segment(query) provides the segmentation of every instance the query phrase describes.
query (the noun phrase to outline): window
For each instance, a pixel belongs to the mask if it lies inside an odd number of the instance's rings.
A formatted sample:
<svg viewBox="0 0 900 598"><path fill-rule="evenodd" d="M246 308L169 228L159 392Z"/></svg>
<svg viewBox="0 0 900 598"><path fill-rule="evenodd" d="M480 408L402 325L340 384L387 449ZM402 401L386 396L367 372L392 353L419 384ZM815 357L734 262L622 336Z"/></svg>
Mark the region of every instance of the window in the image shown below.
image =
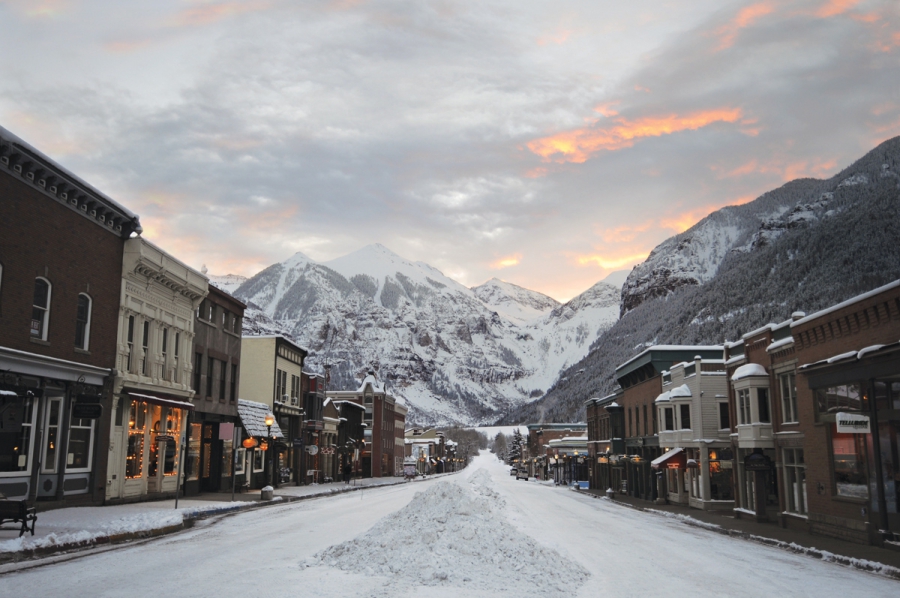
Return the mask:
<svg viewBox="0 0 900 598"><path fill-rule="evenodd" d="M729 404L726 402L721 402L718 404L719 422L719 429L722 430L730 429L730 423Z"/></svg>
<svg viewBox="0 0 900 598"><path fill-rule="evenodd" d="M655 436L658 432L657 411L655 409L651 409L652 417L652 432Z"/></svg>
<svg viewBox="0 0 900 598"><path fill-rule="evenodd" d="M233 319L232 325L232 331L236 334L240 335L242 331L241 326L241 319L239 316L235 315Z"/></svg>
<svg viewBox="0 0 900 598"><path fill-rule="evenodd" d="M41 340L47 340L51 292L51 285L46 279L39 277L35 279L31 329L31 336Z"/></svg>
<svg viewBox="0 0 900 598"><path fill-rule="evenodd" d="M180 431L183 413L181 409L168 407L166 413L164 433L169 437L169 441L165 443L165 447L163 457L163 474L167 476L173 476L177 475L177 466L178 444L181 436Z"/></svg>
<svg viewBox="0 0 900 598"><path fill-rule="evenodd" d="M169 380L168 358L167 360L168 352L168 329L163 327L161 338L161 347L162 365L163 373L162 378L165 380Z"/></svg>
<svg viewBox="0 0 900 598"><path fill-rule="evenodd" d="M691 410L689 404L683 404L679 405L680 413L680 417L681 429L691 429Z"/></svg>
<svg viewBox="0 0 900 598"><path fill-rule="evenodd" d="M643 405L643 419L644 423L643 425L644 429L643 431L645 436L649 435L648 434L648 424L647 409L647 405Z"/></svg>
<svg viewBox="0 0 900 598"><path fill-rule="evenodd" d="M141 365L141 374L147 376L148 372L147 368L149 355L149 344L150 328L149 321L143 321L142 348L143 351Z"/></svg>
<svg viewBox="0 0 900 598"><path fill-rule="evenodd" d="M245 461L246 457L246 449L242 448L238 448L235 452L235 456L234 471L235 475L240 475L244 474Z"/></svg>
<svg viewBox="0 0 900 598"><path fill-rule="evenodd" d="M640 413L640 408L636 406L634 410L635 416L635 422L634 435L639 437L640 433L640 424L641 420Z"/></svg>
<svg viewBox="0 0 900 598"><path fill-rule="evenodd" d="M854 412L863 411L868 408L864 403L864 398L861 393L859 384L847 384L823 389L819 389L815 391L818 413L821 414L832 414L838 412Z"/></svg>
<svg viewBox="0 0 900 598"><path fill-rule="evenodd" d="M291 380L291 397L299 397L300 393L300 381L301 381L299 376L292 375Z"/></svg>
<svg viewBox="0 0 900 598"><path fill-rule="evenodd" d="M233 452L233 438L229 438L223 441L221 475L223 477L230 477L232 474Z"/></svg>
<svg viewBox="0 0 900 598"><path fill-rule="evenodd" d="M84 350L88 350L89 346L90 326L92 301L88 295L81 293L78 297L77 303L76 318L75 346L80 349Z"/></svg>
<svg viewBox="0 0 900 598"><path fill-rule="evenodd" d="M221 361L220 369L219 382L219 399L222 403L225 401L226 391L226 378L227 362Z"/></svg>
<svg viewBox="0 0 900 598"><path fill-rule="evenodd" d="M276 377L275 400L277 402L281 402L285 394L287 394L287 374L284 370L278 369L276 371Z"/></svg>
<svg viewBox="0 0 900 598"><path fill-rule="evenodd" d="M782 415L784 423L794 423L798 421L796 390L795 374L790 373L779 376L779 385L781 393L782 405Z"/></svg>
<svg viewBox="0 0 900 598"><path fill-rule="evenodd" d="M836 495L857 498L868 498L868 491L866 481L865 434L851 434L837 433L837 424L831 424L832 434L832 455Z"/></svg>
<svg viewBox="0 0 900 598"><path fill-rule="evenodd" d="M234 363L231 368L230 391L230 402L233 403L236 401L237 395L237 372L240 364Z"/></svg>
<svg viewBox="0 0 900 598"><path fill-rule="evenodd" d="M632 417L632 410L630 407L628 410L628 435L629 437L633 436Z"/></svg>
<svg viewBox="0 0 900 598"><path fill-rule="evenodd" d="M194 360L194 366L193 375L194 379L193 388L196 394L199 395L201 388L201 378L202 372L203 354L201 353L195 353Z"/></svg>
<svg viewBox="0 0 900 598"><path fill-rule="evenodd" d="M34 415L36 411L33 407L33 398L0 394L0 412L3 418L4 425L0 427L0 446L5 447L0 453L0 474L22 472L29 472L33 437L32 432ZM16 425L5 425L11 423Z"/></svg>
<svg viewBox="0 0 900 598"><path fill-rule="evenodd" d="M213 387L215 360L213 357L208 357L207 361L206 386L206 397L213 397Z"/></svg>
<svg viewBox="0 0 900 598"><path fill-rule="evenodd" d="M66 471L72 472L77 471L90 471L91 465L94 420L90 419L84 419L72 418L70 421L70 426L66 465Z"/></svg>
<svg viewBox="0 0 900 598"><path fill-rule="evenodd" d="M771 423L771 419L770 412L768 394L768 389L762 388L756 388L757 395L758 411L759 419L758 421L762 423Z"/></svg>
<svg viewBox="0 0 900 598"><path fill-rule="evenodd" d="M803 515L808 512L806 487L804 458L802 449L787 449L783 450L783 461L786 490L786 501L787 511Z"/></svg>
<svg viewBox="0 0 900 598"><path fill-rule="evenodd" d="M253 472L256 473L264 471L265 467L265 454L262 450L258 449L254 449L253 460Z"/></svg>
<svg viewBox="0 0 900 598"><path fill-rule="evenodd" d="M737 391L739 423L741 425L746 425L751 423L750 406L750 393L749 389L743 389Z"/></svg>
<svg viewBox="0 0 900 598"><path fill-rule="evenodd" d="M62 398L50 398L46 414L46 418L44 426L44 440L42 464L42 472L47 473L54 473L57 469L57 456L59 441L60 414L62 402Z"/></svg>
<svg viewBox="0 0 900 598"><path fill-rule="evenodd" d="M221 311L222 316L221 319L221 323L223 327L223 329L226 329L228 318L229 313L224 307Z"/></svg>
<svg viewBox="0 0 900 598"><path fill-rule="evenodd" d="M140 478L143 471L144 435L146 423L147 407L145 403L138 401L132 401L130 415L129 414L128 443L126 461L126 471L125 475L127 479Z"/></svg>
<svg viewBox="0 0 900 598"><path fill-rule="evenodd" d="M128 321L126 342L128 350L126 370L132 373L132 361L134 341L134 328L135 320L134 316L129 316Z"/></svg>
<svg viewBox="0 0 900 598"><path fill-rule="evenodd" d="M675 429L674 420L674 407L664 407L664 426L666 431L672 431Z"/></svg>
<svg viewBox="0 0 900 598"><path fill-rule="evenodd" d="M187 446L187 452L185 460L185 479L188 481L196 481L199 479L200 463L201 441L201 433L202 423L191 423L189 431L190 434Z"/></svg>

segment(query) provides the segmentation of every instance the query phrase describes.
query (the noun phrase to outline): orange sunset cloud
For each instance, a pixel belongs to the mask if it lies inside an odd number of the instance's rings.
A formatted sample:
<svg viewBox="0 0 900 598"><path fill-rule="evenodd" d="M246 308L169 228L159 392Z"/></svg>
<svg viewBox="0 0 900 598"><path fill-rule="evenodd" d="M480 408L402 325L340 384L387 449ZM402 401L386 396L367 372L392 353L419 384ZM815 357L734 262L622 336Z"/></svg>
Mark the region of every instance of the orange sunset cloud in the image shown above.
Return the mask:
<svg viewBox="0 0 900 598"><path fill-rule="evenodd" d="M733 45L737 35L740 30L750 26L760 18L773 12L775 7L769 2L761 2L741 9L733 20L718 29L715 34L719 37L719 44L716 50L721 50L729 48Z"/></svg>
<svg viewBox="0 0 900 598"><path fill-rule="evenodd" d="M187 9L180 12L170 21L170 25L177 27L194 27L207 25L231 16L264 9L269 7L270 2L225 2L214 4L210 4L199 7Z"/></svg>
<svg viewBox="0 0 900 598"><path fill-rule="evenodd" d="M828 2L818 9L815 13L816 16L822 18L826 18L839 15L855 7L861 0L829 0Z"/></svg>
<svg viewBox="0 0 900 598"><path fill-rule="evenodd" d="M739 108L723 108L696 112L686 115L653 116L630 120L623 117L615 118L616 125L610 128L579 129L542 138L529 142L526 147L546 161L583 163L593 154L602 150L616 150L632 146L637 139L648 137L657 137L687 130L696 130L716 122L737 122L743 114Z"/></svg>
<svg viewBox="0 0 900 598"><path fill-rule="evenodd" d="M515 254L515 255L500 259L490 265L490 269L502 269L514 266L519 264L522 258L521 254Z"/></svg>

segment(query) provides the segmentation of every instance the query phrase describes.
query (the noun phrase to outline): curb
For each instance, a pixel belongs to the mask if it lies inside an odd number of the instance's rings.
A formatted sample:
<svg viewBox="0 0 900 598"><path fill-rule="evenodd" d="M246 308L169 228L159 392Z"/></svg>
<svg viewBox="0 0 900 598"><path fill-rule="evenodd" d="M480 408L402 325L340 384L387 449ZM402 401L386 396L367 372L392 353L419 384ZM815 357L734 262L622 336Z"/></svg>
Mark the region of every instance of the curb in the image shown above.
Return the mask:
<svg viewBox="0 0 900 598"><path fill-rule="evenodd" d="M85 551L96 547L110 546L167 535L192 528L197 521L294 502L342 494L350 492L394 486L407 483L401 478L395 482L366 486L350 486L301 496L277 495L274 500L248 502L219 509L189 511L184 513L182 523L140 531L111 534L102 534L83 540L57 543L13 552L0 553L0 565L12 564L46 557L62 553ZM413 482L420 482L457 473L458 472L429 476L428 478L411 480Z"/></svg>
<svg viewBox="0 0 900 598"><path fill-rule="evenodd" d="M618 506L678 521L689 526L709 531L733 538L741 539L779 549L816 558L825 562L831 562L858 570L876 574L900 581L900 569L892 566L872 561L839 555L826 551L804 546L791 542L787 542L728 528L715 524L706 523L692 518L688 515L680 516L656 509L637 506L591 493L586 495L596 499L605 500Z"/></svg>

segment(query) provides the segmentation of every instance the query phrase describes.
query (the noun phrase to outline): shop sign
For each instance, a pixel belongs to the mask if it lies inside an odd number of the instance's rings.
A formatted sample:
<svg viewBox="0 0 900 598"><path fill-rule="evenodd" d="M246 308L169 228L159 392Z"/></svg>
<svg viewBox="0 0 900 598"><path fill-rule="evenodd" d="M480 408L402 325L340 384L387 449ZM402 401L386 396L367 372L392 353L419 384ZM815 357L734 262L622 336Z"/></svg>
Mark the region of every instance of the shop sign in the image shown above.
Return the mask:
<svg viewBox="0 0 900 598"><path fill-rule="evenodd" d="M855 413L838 412L836 415L837 433L866 434L871 433L869 416Z"/></svg>
<svg viewBox="0 0 900 598"><path fill-rule="evenodd" d="M601 464L607 464L609 463L609 459L606 457L599 457L598 459L598 463Z"/></svg>
<svg viewBox="0 0 900 598"><path fill-rule="evenodd" d="M76 403L73 405L72 416L75 419L99 419L102 414L102 405L98 403Z"/></svg>
<svg viewBox="0 0 900 598"><path fill-rule="evenodd" d="M744 466L747 471L770 471L772 464L771 459L762 453L752 453L746 457L744 461Z"/></svg>
<svg viewBox="0 0 900 598"><path fill-rule="evenodd" d="M223 422L219 424L219 440L233 440L234 434L234 423L227 422Z"/></svg>
<svg viewBox="0 0 900 598"><path fill-rule="evenodd" d="M175 444L176 440L174 436L168 435L158 435L156 438L157 442L165 442L169 444Z"/></svg>
<svg viewBox="0 0 900 598"><path fill-rule="evenodd" d="M306 447L306 451L312 456L316 455L319 451L318 446L314 445L309 445Z"/></svg>

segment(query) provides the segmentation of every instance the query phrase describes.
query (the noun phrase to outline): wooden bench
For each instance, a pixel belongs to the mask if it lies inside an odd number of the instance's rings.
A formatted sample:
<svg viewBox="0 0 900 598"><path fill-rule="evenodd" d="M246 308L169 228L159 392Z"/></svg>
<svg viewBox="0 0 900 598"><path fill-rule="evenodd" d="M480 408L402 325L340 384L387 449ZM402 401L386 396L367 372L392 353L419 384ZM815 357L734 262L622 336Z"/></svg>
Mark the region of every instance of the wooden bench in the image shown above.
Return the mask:
<svg viewBox="0 0 900 598"><path fill-rule="evenodd" d="M37 517L35 507L28 507L25 500L6 500L0 499L0 526L7 522L21 523L19 537L21 537L26 531L30 531L32 536L34 535L34 528Z"/></svg>

